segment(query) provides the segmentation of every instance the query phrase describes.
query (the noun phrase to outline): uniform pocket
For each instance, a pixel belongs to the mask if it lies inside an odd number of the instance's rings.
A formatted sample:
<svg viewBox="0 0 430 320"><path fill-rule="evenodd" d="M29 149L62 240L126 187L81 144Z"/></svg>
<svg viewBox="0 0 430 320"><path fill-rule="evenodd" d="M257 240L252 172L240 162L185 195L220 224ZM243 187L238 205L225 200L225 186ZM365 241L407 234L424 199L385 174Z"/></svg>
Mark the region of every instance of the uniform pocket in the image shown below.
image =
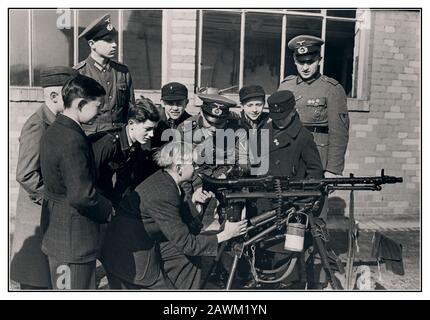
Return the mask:
<svg viewBox="0 0 430 320"><path fill-rule="evenodd" d="M328 117L327 112L327 98L325 97L317 97L315 98L311 98L307 100L306 105L308 108L312 108L312 115L311 117L314 122L323 122L327 121Z"/></svg>

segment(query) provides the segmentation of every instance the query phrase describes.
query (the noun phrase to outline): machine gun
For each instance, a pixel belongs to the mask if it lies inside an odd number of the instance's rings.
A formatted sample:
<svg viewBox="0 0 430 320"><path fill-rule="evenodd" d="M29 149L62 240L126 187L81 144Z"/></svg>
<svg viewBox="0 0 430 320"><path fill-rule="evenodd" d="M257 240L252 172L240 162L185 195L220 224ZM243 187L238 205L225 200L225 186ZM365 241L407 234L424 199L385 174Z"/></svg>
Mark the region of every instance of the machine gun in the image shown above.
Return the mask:
<svg viewBox="0 0 430 320"><path fill-rule="evenodd" d="M385 176L383 168L380 176L370 177L355 177L352 173L349 177L314 179L291 179L287 177L266 176L260 177L247 177L236 179L217 179L202 175L203 189L214 192L220 204L218 211L221 220L239 221L244 207L247 201L255 201L259 199L272 199L272 209L249 219L247 233L239 239L235 239L231 245L231 249L234 254L234 258L227 283L226 289L230 289L234 279L238 263L244 252L250 247L255 252L255 244L268 239L279 239L288 238L289 229L292 233L291 238L303 236L304 230L310 231L313 239L314 246L320 255L322 265L327 275L329 282L333 289L340 289L334 279L334 275L323 239L321 227L318 222L317 218L320 214L328 194L337 190L351 190L351 201L353 201L353 191L358 190L380 191L384 184L403 183L402 177ZM274 274L286 270L279 279L271 280L265 280L259 277L255 268L251 268L255 281L262 283L276 283L282 281L292 272L300 250L300 243L297 249L293 242L293 255L290 263L276 270L263 270L262 274ZM353 210L349 210L351 222L349 233L349 247L346 276L347 280L347 289L349 289L351 279L354 254L353 254L355 238ZM291 221L295 221L287 229L286 234L279 234L280 230ZM220 251L215 261L219 260L221 253ZM307 222L303 224L303 216ZM255 253L252 257L255 263ZM226 249L224 244L221 249ZM352 202L349 207L353 208Z"/></svg>

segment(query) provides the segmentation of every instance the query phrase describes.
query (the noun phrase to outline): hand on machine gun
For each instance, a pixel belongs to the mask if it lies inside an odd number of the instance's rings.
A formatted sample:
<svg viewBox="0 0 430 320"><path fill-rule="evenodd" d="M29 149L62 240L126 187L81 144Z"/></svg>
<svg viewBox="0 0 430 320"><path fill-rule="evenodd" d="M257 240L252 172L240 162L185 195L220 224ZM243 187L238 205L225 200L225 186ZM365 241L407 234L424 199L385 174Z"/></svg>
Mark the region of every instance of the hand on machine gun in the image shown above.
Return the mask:
<svg viewBox="0 0 430 320"><path fill-rule="evenodd" d="M192 198L192 202L195 204L203 204L208 202L211 198L215 196L213 192L209 191L205 191L202 187L200 187L193 193Z"/></svg>
<svg viewBox="0 0 430 320"><path fill-rule="evenodd" d="M219 243L223 242L242 235L246 233L247 231L247 225L248 221L245 219L238 222L231 222L227 220L226 220L224 224L224 228L221 232L217 234L218 242Z"/></svg>

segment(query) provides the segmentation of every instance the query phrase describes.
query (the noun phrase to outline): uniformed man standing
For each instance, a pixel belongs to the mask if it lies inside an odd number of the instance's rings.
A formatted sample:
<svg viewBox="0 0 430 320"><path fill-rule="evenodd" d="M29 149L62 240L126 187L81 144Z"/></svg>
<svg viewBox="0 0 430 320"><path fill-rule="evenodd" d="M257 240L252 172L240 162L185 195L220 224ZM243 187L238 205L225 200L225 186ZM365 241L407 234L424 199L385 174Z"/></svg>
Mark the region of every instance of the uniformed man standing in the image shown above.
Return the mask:
<svg viewBox="0 0 430 320"><path fill-rule="evenodd" d="M97 117L88 124L83 125L83 129L88 134L100 131L108 130L114 127L126 124L129 105L134 103L134 94L131 75L127 66L111 59L116 55L117 45L115 41L116 31L111 22L110 14L106 14L92 22L78 37L86 39L91 50L90 54L87 59L79 63L74 67L79 73L92 78L99 82L104 88L106 92L105 102Z"/></svg>
<svg viewBox="0 0 430 320"><path fill-rule="evenodd" d="M345 156L349 135L349 120L346 99L346 95L342 85L335 80L320 73L319 68L321 61L321 46L324 42L319 38L312 36L304 35L300 35L289 41L288 45L289 49L294 50L294 59L298 72L297 76L291 75L284 79L280 85L278 90L290 90L295 95L296 101L296 106L301 120L306 128L313 133L317 145L321 156L323 167L326 177L331 177L335 175L341 175L344 168Z"/></svg>
<svg viewBox="0 0 430 320"><path fill-rule="evenodd" d="M154 133L154 137L151 141L151 147L153 148L161 146L168 141L162 141L162 133L167 129L176 129L182 122L191 117L185 110L188 104L188 90L185 85L177 82L171 82L164 85L161 89L161 101L162 105L159 111L160 113L160 119Z"/></svg>
<svg viewBox="0 0 430 320"><path fill-rule="evenodd" d="M228 173L234 163L227 163L227 159L233 159L232 155L237 163L239 155L247 151L246 130L238 131L240 128L238 119L231 114L230 108L236 106L237 103L219 94L199 94L198 96L202 101L200 113L186 120L178 126L178 130L185 142L192 143L196 146L199 154L197 173L203 173L215 177L219 177ZM228 148L227 144L221 145L217 145L217 133L223 133L216 130L226 130L230 129L237 134L234 148ZM191 138L193 141L186 141Z"/></svg>

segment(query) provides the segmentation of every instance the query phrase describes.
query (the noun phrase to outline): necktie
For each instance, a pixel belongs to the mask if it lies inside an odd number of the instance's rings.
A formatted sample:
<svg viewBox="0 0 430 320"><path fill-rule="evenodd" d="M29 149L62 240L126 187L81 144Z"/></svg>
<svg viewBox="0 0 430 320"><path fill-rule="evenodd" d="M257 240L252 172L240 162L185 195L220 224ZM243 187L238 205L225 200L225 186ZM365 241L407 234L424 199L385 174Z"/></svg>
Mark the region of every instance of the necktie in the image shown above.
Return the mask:
<svg viewBox="0 0 430 320"><path fill-rule="evenodd" d="M175 121L173 119L169 118L168 120L168 124L170 128L174 128L175 126Z"/></svg>

